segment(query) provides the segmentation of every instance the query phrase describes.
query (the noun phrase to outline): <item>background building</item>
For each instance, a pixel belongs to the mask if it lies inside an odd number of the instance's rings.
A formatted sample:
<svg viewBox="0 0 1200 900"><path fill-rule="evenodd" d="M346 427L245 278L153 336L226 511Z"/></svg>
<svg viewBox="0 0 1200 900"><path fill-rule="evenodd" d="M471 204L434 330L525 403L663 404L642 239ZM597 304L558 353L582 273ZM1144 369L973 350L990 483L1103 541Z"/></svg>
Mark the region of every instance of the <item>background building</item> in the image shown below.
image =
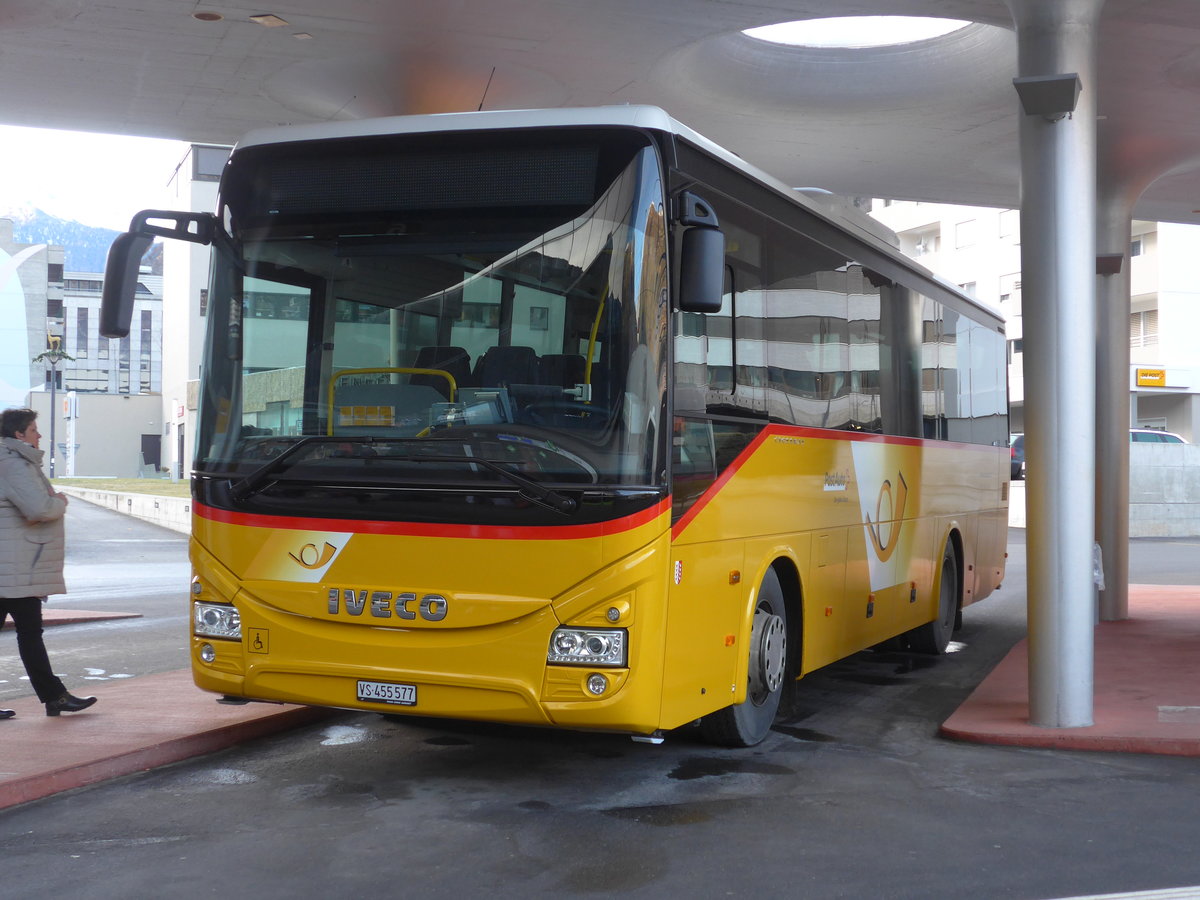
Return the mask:
<svg viewBox="0 0 1200 900"><path fill-rule="evenodd" d="M176 240L156 246L148 257L162 253L162 274L154 274L147 264L139 278L129 336L121 339L104 338L98 333L103 273L64 270L65 247L15 242L12 221L0 219L0 385L4 406L27 405L37 410L46 450L54 432L55 475L188 478L193 450L190 437L195 413L205 319L209 248ZM217 183L230 149L194 144L176 170L169 186L174 209L214 210ZM66 354L55 367L32 359L52 347ZM50 453L44 466L50 474ZM106 246L112 234L103 235Z"/></svg>
<svg viewBox="0 0 1200 900"><path fill-rule="evenodd" d="M210 250L207 246L172 239L163 243L163 307L166 355L163 371L163 466L172 479L190 478L204 334L207 321L207 290ZM175 209L183 211L215 211L219 177L231 148L207 145L193 145L171 184Z"/></svg>
<svg viewBox="0 0 1200 900"><path fill-rule="evenodd" d="M139 276L129 336L121 339L104 338L98 333L103 273L65 273L57 327L62 340L61 346L73 359L63 361L58 367L58 389L83 393L136 394L161 394L163 350L162 305L162 275L152 275L147 269ZM48 389L50 374L45 375Z"/></svg>
<svg viewBox="0 0 1200 900"><path fill-rule="evenodd" d="M42 383L45 367L32 361L35 356L51 347L54 339L62 335L63 276L64 251L62 247L39 243L17 243L13 236L13 221L0 217L0 407L22 406L31 387Z"/></svg>
<svg viewBox="0 0 1200 900"><path fill-rule="evenodd" d="M13 241L12 221L0 218L0 328L5 389L4 406L28 405L39 412L39 430L44 434L45 470L50 475L52 454L55 475L102 475L130 477L156 473L160 458L162 327L161 277L145 274L139 282L131 336L119 341L100 337L98 330L102 275L63 271L64 248L45 244L23 244ZM66 354L55 367L34 358L52 348Z"/></svg>
<svg viewBox="0 0 1200 900"><path fill-rule="evenodd" d="M1189 262L1200 247L1200 226L1134 221L1129 251L1131 284L1130 347L1131 426L1175 431L1190 441L1200 440L1200 360L1193 336L1200 331L1200 285ZM901 250L972 296L1000 310L1006 319L1010 404L1010 427L1013 432L1023 432L1025 393L1037 387L1024 383L1019 211L884 200L875 202L871 215L899 234Z"/></svg>

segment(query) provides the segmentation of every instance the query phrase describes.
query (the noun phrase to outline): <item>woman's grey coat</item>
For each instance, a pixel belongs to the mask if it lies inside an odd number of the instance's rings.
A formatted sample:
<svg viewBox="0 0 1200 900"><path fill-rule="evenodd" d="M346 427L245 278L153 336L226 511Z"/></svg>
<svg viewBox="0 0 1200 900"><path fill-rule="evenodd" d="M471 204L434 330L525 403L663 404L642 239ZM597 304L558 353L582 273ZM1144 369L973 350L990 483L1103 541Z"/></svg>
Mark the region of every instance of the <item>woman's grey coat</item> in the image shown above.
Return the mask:
<svg viewBox="0 0 1200 900"><path fill-rule="evenodd" d="M0 598L39 597L66 592L63 574L65 544L63 519L67 502L55 495L41 468L43 452L15 438L0 438Z"/></svg>

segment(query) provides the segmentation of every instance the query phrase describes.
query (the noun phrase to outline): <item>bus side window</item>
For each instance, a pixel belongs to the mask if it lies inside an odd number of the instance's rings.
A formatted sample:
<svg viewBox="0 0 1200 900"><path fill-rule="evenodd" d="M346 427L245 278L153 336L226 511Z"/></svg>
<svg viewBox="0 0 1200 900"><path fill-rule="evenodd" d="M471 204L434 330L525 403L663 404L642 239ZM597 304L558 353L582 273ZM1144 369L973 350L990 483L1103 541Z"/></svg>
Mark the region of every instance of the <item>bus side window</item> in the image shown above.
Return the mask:
<svg viewBox="0 0 1200 900"><path fill-rule="evenodd" d="M712 423L707 420L677 416L674 421L672 448L672 506L673 520L678 520L703 494L716 481L717 471L716 451Z"/></svg>

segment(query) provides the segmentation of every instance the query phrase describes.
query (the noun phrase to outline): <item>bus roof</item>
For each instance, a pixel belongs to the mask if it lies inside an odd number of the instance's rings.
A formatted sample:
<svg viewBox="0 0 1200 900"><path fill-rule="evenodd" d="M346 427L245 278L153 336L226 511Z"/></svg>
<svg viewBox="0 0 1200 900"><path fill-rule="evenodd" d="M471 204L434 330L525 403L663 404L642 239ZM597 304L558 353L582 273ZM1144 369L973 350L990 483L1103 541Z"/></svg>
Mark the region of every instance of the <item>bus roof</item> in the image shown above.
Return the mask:
<svg viewBox="0 0 1200 900"><path fill-rule="evenodd" d="M1003 322L1000 312L975 298L965 296L959 287L900 253L895 235L884 225L830 194L822 201L820 189L790 186L680 122L658 107L646 105L615 105L611 106L512 110L495 110L387 117L262 128L247 133L233 149L272 144L375 136L497 129L501 130L526 128L608 126L653 130L670 133L694 145L775 190L811 213L834 223L886 253L903 260L907 267L955 294L973 306Z"/></svg>

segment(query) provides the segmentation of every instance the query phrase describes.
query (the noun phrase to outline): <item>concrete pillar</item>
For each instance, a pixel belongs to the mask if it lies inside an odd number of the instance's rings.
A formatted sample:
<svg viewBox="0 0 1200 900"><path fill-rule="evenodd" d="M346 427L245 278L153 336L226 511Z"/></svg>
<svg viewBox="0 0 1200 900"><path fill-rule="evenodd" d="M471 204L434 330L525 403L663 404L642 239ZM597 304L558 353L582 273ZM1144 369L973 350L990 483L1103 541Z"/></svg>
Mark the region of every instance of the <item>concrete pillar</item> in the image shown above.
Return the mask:
<svg viewBox="0 0 1200 900"><path fill-rule="evenodd" d="M1131 281L1129 251L1133 198L1120 181L1103 171L1098 185L1097 248L1098 254L1096 360L1096 540L1102 551L1104 588L1100 593L1099 618L1107 622L1128 618L1129 549L1130 447L1128 432L1131 419L1129 322Z"/></svg>
<svg viewBox="0 0 1200 900"><path fill-rule="evenodd" d="M1081 89L1071 115L1039 112L1024 93L1020 105L1022 273L1026 437L1030 723L1048 727L1084 727L1092 724L1093 702L1095 596L1092 570L1095 498L1095 379L1096 53L1097 25L1103 0L1009 0L1017 30L1019 80L1075 74Z"/></svg>

